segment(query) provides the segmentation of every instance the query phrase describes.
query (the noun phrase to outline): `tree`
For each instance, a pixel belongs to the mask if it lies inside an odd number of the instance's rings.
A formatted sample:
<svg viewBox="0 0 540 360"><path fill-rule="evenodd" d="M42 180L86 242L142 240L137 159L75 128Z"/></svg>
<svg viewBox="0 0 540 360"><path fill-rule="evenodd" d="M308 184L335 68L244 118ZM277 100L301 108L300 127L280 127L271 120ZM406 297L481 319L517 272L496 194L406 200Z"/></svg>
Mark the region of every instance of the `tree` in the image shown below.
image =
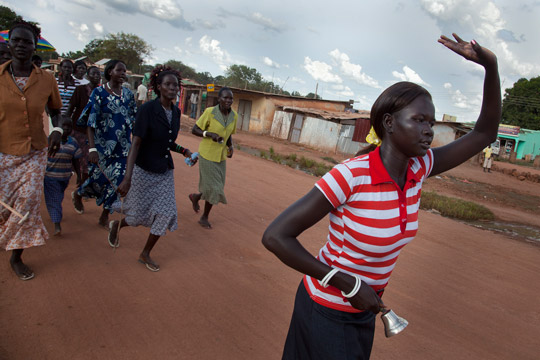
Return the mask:
<svg viewBox="0 0 540 360"><path fill-rule="evenodd" d="M191 67L177 60L169 60L162 65L164 65L169 66L174 69L179 71L181 74L182 78L186 78L193 79L196 77L197 72Z"/></svg>
<svg viewBox="0 0 540 360"><path fill-rule="evenodd" d="M108 34L105 38L92 40L87 44L82 52L88 56L94 62L104 58L117 59L124 61L128 69L137 72L141 72L144 58L148 57L153 52L153 47L137 35L121 32L114 34Z"/></svg>
<svg viewBox="0 0 540 360"><path fill-rule="evenodd" d="M317 94L316 96L315 94L310 92L306 96L306 98L311 99L315 99L315 98L319 100L323 98L319 95Z"/></svg>
<svg viewBox="0 0 540 360"><path fill-rule="evenodd" d="M15 12L8 7L0 5L0 30L5 30L9 29L13 22L22 20L21 16L16 14Z"/></svg>
<svg viewBox="0 0 540 360"><path fill-rule="evenodd" d="M195 79L198 83L206 85L209 84L214 83L214 79L210 73L208 72L198 72L195 78Z"/></svg>
<svg viewBox="0 0 540 360"><path fill-rule="evenodd" d="M540 130L540 76L529 80L523 78L518 80L512 87L505 90L505 94L503 99L502 114L502 124L514 125L531 130Z"/></svg>
<svg viewBox="0 0 540 360"><path fill-rule="evenodd" d="M301 97L302 95L297 91L293 91L291 94L292 96L296 96Z"/></svg>

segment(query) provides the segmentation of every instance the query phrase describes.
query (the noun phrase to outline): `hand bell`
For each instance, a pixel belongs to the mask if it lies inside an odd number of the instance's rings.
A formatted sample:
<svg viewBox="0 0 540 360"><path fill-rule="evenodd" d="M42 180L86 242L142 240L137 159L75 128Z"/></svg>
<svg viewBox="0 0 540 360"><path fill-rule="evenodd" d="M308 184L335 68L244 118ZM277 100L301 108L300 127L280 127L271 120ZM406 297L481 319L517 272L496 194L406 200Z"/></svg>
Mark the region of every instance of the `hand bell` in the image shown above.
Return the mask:
<svg viewBox="0 0 540 360"><path fill-rule="evenodd" d="M381 318L383 322L385 330L385 334L387 338L395 335L403 331L408 324L408 321L401 317L397 315L390 309L384 310L382 312Z"/></svg>

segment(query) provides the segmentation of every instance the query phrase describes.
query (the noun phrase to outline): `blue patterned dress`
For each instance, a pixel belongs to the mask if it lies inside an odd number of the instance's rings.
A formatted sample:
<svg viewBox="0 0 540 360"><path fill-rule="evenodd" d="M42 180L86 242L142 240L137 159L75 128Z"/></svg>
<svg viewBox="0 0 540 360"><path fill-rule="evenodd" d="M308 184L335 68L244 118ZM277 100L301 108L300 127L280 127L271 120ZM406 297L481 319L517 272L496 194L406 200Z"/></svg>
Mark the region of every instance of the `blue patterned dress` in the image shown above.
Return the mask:
<svg viewBox="0 0 540 360"><path fill-rule="evenodd" d="M95 164L89 164L89 177L77 191L82 196L95 198L98 206L103 205L104 209L111 210L111 206L118 197L116 190L124 178L128 154L131 144L131 134L135 120L136 105L133 93L123 86L121 97L108 93L102 85L94 89L87 104L82 113L79 122L95 129L95 146L99 155L99 166Z"/></svg>

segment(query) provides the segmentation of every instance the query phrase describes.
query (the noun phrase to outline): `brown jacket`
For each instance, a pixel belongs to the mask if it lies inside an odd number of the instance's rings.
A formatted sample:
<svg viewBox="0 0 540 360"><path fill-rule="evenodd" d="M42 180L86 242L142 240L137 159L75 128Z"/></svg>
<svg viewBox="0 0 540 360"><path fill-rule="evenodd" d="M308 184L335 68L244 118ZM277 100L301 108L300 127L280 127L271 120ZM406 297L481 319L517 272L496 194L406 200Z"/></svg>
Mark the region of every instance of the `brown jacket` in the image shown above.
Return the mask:
<svg viewBox="0 0 540 360"><path fill-rule="evenodd" d="M34 66L25 88L21 91L15 83L8 69L12 61L0 65L0 153L21 156L29 153L32 149L42 149L47 147L47 136L44 131L42 115L46 105L51 109L60 109L62 104L56 80L51 74Z"/></svg>

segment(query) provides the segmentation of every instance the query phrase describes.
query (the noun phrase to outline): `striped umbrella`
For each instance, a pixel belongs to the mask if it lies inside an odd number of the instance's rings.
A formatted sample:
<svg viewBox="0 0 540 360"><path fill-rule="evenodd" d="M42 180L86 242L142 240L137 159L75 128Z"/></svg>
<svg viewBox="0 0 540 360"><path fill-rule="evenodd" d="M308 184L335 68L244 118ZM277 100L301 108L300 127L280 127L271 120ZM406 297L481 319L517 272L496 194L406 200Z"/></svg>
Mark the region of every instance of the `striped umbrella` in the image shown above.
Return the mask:
<svg viewBox="0 0 540 360"><path fill-rule="evenodd" d="M36 50L41 51L54 51L56 50L47 40L42 37L41 36L38 40L37 47L36 45ZM2 42L8 42L9 40L9 30L2 30L4 31L0 31L0 37Z"/></svg>

